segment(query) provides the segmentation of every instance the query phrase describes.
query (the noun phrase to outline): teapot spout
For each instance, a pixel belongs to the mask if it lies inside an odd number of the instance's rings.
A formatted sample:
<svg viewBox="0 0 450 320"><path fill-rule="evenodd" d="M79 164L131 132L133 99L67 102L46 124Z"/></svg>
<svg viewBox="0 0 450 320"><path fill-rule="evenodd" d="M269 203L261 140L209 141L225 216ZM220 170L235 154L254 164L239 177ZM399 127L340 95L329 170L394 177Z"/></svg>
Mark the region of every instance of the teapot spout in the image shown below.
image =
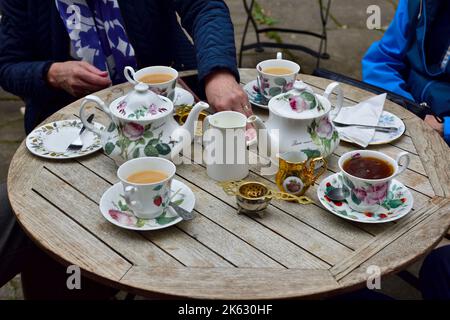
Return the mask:
<svg viewBox="0 0 450 320"><path fill-rule="evenodd" d="M209 105L205 102L200 101L191 110L187 119L181 128L186 132L188 132L191 136L191 142L193 138L195 133L195 124L201 111L209 108Z"/></svg>

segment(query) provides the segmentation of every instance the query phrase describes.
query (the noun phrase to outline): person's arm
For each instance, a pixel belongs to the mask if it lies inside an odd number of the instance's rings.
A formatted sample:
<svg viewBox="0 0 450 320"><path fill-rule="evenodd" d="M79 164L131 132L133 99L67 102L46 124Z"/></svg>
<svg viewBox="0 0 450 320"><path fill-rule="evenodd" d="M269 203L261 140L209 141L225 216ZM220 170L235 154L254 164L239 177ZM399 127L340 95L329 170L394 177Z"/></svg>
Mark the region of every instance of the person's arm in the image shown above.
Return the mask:
<svg viewBox="0 0 450 320"><path fill-rule="evenodd" d="M111 83L106 72L101 71L85 62L77 61L56 62L51 60L47 61L38 61L33 50L34 41L33 37L34 33L33 29L35 26L30 25L28 15L35 13L29 11L27 1L19 0L1 0L0 5L0 12L2 12L2 19L0 25L0 87L18 96L40 102L44 105L48 103L50 99L65 95L65 91L75 97L80 97L107 87Z"/></svg>
<svg viewBox="0 0 450 320"><path fill-rule="evenodd" d="M220 0L175 0L176 9L180 16L182 25L193 38L196 50L199 76L199 81L204 81L206 76L216 69L226 69L235 76L237 81L239 80L239 74L237 69L236 54L236 50L234 40L234 33L233 26L228 8L224 2Z"/></svg>
<svg viewBox="0 0 450 320"><path fill-rule="evenodd" d="M406 85L403 75L406 67L404 60L408 42L407 38L408 36L410 21L408 14L408 0L400 0L395 16L381 40L373 43L366 53L362 60L363 74L363 81L368 83L385 89L393 92L413 101L415 100L407 90Z"/></svg>
<svg viewBox="0 0 450 320"><path fill-rule="evenodd" d="M18 96L36 99L44 98L50 89L46 81L46 74L53 61L34 61L33 56L33 43L31 27L29 23L27 1L15 0L2 0L0 3L0 11L2 15L0 26L0 86L6 90Z"/></svg>
<svg viewBox="0 0 450 320"><path fill-rule="evenodd" d="M233 26L228 8L223 0L175 0L175 9L179 13L182 25L193 38L196 51L198 67L198 75L200 83L204 85L206 94L208 101L216 111L231 110L237 111L248 115L252 114L251 107L246 94L239 84L239 73L237 67L235 43Z"/></svg>

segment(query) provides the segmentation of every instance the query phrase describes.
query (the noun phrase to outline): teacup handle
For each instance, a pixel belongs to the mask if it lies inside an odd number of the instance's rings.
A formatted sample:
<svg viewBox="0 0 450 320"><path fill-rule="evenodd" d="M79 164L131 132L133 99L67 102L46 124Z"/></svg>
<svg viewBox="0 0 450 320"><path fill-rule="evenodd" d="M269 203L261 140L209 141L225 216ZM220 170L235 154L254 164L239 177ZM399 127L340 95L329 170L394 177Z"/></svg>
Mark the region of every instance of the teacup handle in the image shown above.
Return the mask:
<svg viewBox="0 0 450 320"><path fill-rule="evenodd" d="M337 97L337 105L333 112L330 112L330 120L332 121L336 118L340 111L343 105L344 97L342 89L339 83L338 82L334 82L330 84L329 84L325 90L325 91L323 95L329 102L330 100L329 96L335 91L336 91Z"/></svg>
<svg viewBox="0 0 450 320"><path fill-rule="evenodd" d="M282 54L282 52L277 52L276 59L278 60L282 60L283 59Z"/></svg>
<svg viewBox="0 0 450 320"><path fill-rule="evenodd" d="M313 176L313 182L315 182L320 176L326 172L327 168L327 161L322 155L321 157L317 157L312 159L310 163L309 169L311 173L314 173L316 163L318 162L322 162L322 166L319 168L318 172L314 175Z"/></svg>
<svg viewBox="0 0 450 320"><path fill-rule="evenodd" d="M137 187L133 186L128 186L124 188L124 198L127 205L134 211L136 210L138 211L143 208L142 207L136 200L133 200L134 196L135 195L137 191Z"/></svg>
<svg viewBox="0 0 450 320"><path fill-rule="evenodd" d="M410 157L408 152L401 152L401 153L397 155L396 160L398 166L398 170L395 176L397 176L404 172L407 168L409 165L410 161Z"/></svg>
<svg viewBox="0 0 450 320"><path fill-rule="evenodd" d="M133 68L129 66L126 66L124 69L124 75L128 82L129 82L134 85L138 84L138 82L134 79L135 77L135 72Z"/></svg>

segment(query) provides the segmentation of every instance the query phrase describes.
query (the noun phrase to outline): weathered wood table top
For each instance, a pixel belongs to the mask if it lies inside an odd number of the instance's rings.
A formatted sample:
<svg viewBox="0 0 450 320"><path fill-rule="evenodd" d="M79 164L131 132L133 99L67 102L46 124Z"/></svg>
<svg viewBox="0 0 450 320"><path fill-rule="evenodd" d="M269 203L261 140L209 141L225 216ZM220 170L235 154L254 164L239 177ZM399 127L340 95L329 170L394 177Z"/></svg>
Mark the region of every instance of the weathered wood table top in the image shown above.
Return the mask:
<svg viewBox="0 0 450 320"><path fill-rule="evenodd" d="M306 192L317 204L304 206L287 202L273 201L263 219L236 214L235 198L226 195L216 183L207 177L205 167L201 164L177 166L177 178L191 187L197 198L195 209L197 216L194 220L182 222L168 229L146 232L138 232L123 230L106 221L100 213L98 203L105 190L118 181L115 163L101 152L80 159L64 161L50 161L33 156L22 142L12 161L8 177L8 188L10 201L20 223L32 239L52 256L63 263L80 266L85 275L108 285L146 296L163 295L198 298L256 299L322 296L347 290L364 285L368 276L367 266L378 265L383 275L398 271L422 256L432 249L447 231L450 224L450 162L449 149L441 137L414 115L399 106L387 101L384 109L396 114L405 122L407 130L404 136L392 143L371 148L393 156L405 150L411 154L411 162L407 171L397 178L411 190L414 198L414 210L404 218L392 223L372 225L354 223L341 219L323 209L316 195L317 184ZM372 96L372 94L347 85L343 85L347 106ZM79 100L50 117L46 122L77 117L80 105ZM326 176L336 172L338 157L355 146L342 142L329 159L329 168ZM111 101L130 87L125 84L99 92L98 96L107 101ZM299 75L320 94L330 81L312 76ZM261 177L258 170L253 170L247 179L263 181L276 189L273 177ZM255 78L255 70L241 69L243 83ZM98 119L106 119L103 113L93 108ZM263 116L268 114L254 107L254 111Z"/></svg>

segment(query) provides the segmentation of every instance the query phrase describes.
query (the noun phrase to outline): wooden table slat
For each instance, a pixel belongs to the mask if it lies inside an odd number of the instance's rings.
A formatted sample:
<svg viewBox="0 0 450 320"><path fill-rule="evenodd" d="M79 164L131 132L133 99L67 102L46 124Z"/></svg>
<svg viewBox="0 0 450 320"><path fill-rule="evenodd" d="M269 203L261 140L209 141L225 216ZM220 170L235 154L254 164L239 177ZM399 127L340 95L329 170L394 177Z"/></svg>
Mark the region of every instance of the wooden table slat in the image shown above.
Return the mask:
<svg viewBox="0 0 450 320"><path fill-rule="evenodd" d="M16 194L11 200L12 205L22 226L27 230L33 230L32 239L38 243L42 248L51 253L57 252L57 258L61 261L70 263L98 276L117 281L131 268L132 264L73 220L67 216L38 194L34 192L28 192L25 194ZM26 205L30 202L34 203L32 207Z"/></svg>
<svg viewBox="0 0 450 320"><path fill-rule="evenodd" d="M441 196L450 197L450 149L443 139L437 136L433 129L416 118L406 121L412 132L416 133L412 137L414 143L419 154L429 180L432 185L436 195Z"/></svg>
<svg viewBox="0 0 450 320"><path fill-rule="evenodd" d="M138 294L142 290L161 293L172 296L188 296L200 299L268 299L298 297L315 294L323 290L335 290L339 285L328 270L274 269L267 268L253 269L240 268L236 269L218 268L154 268L150 269L139 267L133 267L124 277L121 282L136 289ZM299 296L298 292L304 293Z"/></svg>
<svg viewBox="0 0 450 320"><path fill-rule="evenodd" d="M330 270L337 280L340 280L364 262L387 246L389 244L416 226L422 223L429 217L440 209L446 207L450 208L450 200L448 199L436 197L430 201L430 206L427 206L413 212L383 233L373 240L368 242L362 247L355 251L354 254L333 267Z"/></svg>
<svg viewBox="0 0 450 320"><path fill-rule="evenodd" d="M447 201L447 204L438 209L430 216L421 223L416 225L408 231L379 251L373 256L364 262L350 273L343 277L339 282L342 286L346 286L360 282L365 282L368 277L368 267L373 266L378 267L382 275L386 275L405 268L411 263L420 259L433 249L441 241L444 234L449 229L450 221L450 205ZM418 256L417 252L423 253Z"/></svg>

